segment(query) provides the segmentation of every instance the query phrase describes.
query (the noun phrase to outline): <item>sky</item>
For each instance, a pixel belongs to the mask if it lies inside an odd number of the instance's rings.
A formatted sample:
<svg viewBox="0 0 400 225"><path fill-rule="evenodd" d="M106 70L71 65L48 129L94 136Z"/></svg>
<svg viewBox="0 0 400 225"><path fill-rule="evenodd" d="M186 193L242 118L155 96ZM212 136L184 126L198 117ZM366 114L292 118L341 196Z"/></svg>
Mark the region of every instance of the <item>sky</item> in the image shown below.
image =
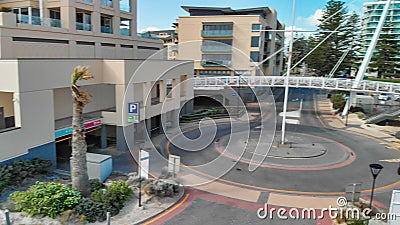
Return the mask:
<svg viewBox="0 0 400 225"><path fill-rule="evenodd" d="M292 21L292 0L138 0L138 32L141 32L149 30L172 29L171 25L180 15L181 17L189 14L180 7L183 6L197 6L220 7L230 7L234 9L262 7L276 8L278 15L278 20L285 23L287 29L291 27ZM315 30L318 19L322 14L322 12L328 0L296 0L295 23L295 30ZM362 11L362 4L365 2L375 1L373 0L344 0L349 11L357 11L360 15Z"/></svg>

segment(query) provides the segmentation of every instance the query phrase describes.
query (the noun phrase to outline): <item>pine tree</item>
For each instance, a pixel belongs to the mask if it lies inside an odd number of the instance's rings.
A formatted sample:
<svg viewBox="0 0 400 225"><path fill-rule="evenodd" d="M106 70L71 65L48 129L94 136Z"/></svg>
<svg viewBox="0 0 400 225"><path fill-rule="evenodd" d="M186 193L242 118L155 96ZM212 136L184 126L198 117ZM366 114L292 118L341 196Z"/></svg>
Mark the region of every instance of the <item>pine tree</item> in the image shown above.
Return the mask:
<svg viewBox="0 0 400 225"><path fill-rule="evenodd" d="M354 12L349 16L345 26L346 30L345 31L345 36L348 37L344 41L345 46L348 48L344 51L348 51L345 59L339 68L339 71L344 70L348 72L349 75L353 69L354 70L358 71L357 70L360 64L361 58L360 52L361 48L361 44L360 40L361 35L360 28L361 24L359 15L355 12Z"/></svg>
<svg viewBox="0 0 400 225"><path fill-rule="evenodd" d="M393 77L400 78L400 73L398 73L399 69L399 60L397 57L399 56L400 48L397 39L396 41L394 35L392 32L392 23L386 23L383 28L377 44L375 48L375 52L371 60L370 67L376 70L379 78L389 77Z"/></svg>
<svg viewBox="0 0 400 225"><path fill-rule="evenodd" d="M344 1L329 0L326 5L319 25L318 26L319 29L325 31L337 31L332 34L325 32L321 32L313 37L311 44L311 48L315 46L323 40L329 35L329 38L312 53L307 61L310 67L316 69L320 75L327 75L337 63L342 55L347 50L349 41L353 35L349 32L347 32L346 22L348 17L347 14L347 10L344 6Z"/></svg>

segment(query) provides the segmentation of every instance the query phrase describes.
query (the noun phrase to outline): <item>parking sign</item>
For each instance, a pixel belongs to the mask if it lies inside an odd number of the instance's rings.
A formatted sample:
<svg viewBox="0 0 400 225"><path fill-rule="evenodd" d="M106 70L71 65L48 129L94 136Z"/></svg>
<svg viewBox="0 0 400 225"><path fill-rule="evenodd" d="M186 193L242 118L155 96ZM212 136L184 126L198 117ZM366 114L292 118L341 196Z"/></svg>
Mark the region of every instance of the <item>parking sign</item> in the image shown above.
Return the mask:
<svg viewBox="0 0 400 225"><path fill-rule="evenodd" d="M128 122L138 123L140 122L139 115L139 109L140 111L139 103L128 103Z"/></svg>

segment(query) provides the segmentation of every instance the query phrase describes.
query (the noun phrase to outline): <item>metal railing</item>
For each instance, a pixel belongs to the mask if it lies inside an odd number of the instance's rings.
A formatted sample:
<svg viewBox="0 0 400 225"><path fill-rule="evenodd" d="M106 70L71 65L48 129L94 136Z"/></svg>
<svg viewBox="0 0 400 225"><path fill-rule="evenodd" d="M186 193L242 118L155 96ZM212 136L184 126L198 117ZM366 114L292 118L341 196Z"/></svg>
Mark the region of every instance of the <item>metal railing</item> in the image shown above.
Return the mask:
<svg viewBox="0 0 400 225"><path fill-rule="evenodd" d="M365 80L358 83L358 88L352 88L355 81L351 79L333 78L311 77L290 77L289 82L289 87L308 88L349 91L366 92L373 92L378 93L382 92L391 93L400 93L400 83L394 83ZM205 77L195 78L194 87L215 87L236 86L243 85L243 81L250 86L265 86L284 87L286 77L282 76L242 76L241 78L234 76L227 76L223 77Z"/></svg>
<svg viewBox="0 0 400 225"><path fill-rule="evenodd" d="M226 45L202 45L201 50L204 52L231 52L232 50L232 46Z"/></svg>

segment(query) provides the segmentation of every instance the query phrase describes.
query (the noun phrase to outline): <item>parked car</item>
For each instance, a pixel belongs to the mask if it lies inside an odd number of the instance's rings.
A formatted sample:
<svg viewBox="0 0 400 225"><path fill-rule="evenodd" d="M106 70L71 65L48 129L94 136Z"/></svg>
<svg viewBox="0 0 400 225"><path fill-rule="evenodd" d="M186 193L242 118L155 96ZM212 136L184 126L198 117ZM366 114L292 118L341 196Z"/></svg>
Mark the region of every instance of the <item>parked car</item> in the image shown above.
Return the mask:
<svg viewBox="0 0 400 225"><path fill-rule="evenodd" d="M389 100L389 94L387 93L380 93L379 97L378 95L378 100L382 100L386 101Z"/></svg>
<svg viewBox="0 0 400 225"><path fill-rule="evenodd" d="M393 100L398 101L400 101L400 94L396 93L397 94L393 94Z"/></svg>

